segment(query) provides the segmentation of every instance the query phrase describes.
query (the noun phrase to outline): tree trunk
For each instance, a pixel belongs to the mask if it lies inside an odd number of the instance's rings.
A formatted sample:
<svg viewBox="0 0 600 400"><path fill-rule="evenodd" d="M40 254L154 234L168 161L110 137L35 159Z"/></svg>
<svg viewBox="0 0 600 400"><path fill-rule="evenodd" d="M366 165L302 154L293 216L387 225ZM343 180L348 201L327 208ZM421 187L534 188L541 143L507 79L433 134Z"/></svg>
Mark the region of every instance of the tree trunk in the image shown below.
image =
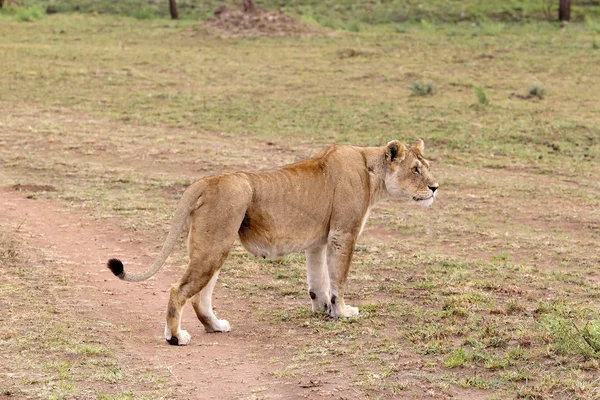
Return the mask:
<svg viewBox="0 0 600 400"><path fill-rule="evenodd" d="M170 14L172 19L176 19L180 18L178 16L177 5L176 0L169 0L169 4Z"/></svg>
<svg viewBox="0 0 600 400"><path fill-rule="evenodd" d="M559 0L559 21L569 21L570 19L570 12L571 0Z"/></svg>

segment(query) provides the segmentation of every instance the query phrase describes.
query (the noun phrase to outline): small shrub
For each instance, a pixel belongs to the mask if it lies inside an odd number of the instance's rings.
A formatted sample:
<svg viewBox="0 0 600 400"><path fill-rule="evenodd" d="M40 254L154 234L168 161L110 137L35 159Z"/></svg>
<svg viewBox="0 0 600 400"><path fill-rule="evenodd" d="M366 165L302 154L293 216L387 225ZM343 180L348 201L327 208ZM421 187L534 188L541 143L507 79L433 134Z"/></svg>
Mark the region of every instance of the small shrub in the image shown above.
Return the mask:
<svg viewBox="0 0 600 400"><path fill-rule="evenodd" d="M345 25L345 29L351 32L360 32L361 30L361 26L360 22L356 20L352 20Z"/></svg>
<svg viewBox="0 0 600 400"><path fill-rule="evenodd" d="M565 355L578 355L590 358L596 358L600 357L600 320L589 321L581 328L571 319L553 316L548 316L543 323L544 327L550 332L554 340L553 346L557 353Z"/></svg>
<svg viewBox="0 0 600 400"><path fill-rule="evenodd" d="M140 19L152 19L154 16L154 9L148 6L143 6L143 7L136 11L135 15L134 13L135 18Z"/></svg>
<svg viewBox="0 0 600 400"><path fill-rule="evenodd" d="M435 87L433 83L431 82L424 82L418 80L414 81L413 81L410 87L411 92L415 95L420 96L429 96L434 94L435 92Z"/></svg>
<svg viewBox="0 0 600 400"><path fill-rule="evenodd" d="M45 12L43 8L39 6L33 6L29 7L17 7L15 10L15 18L19 21L26 22L30 22L42 19L45 15Z"/></svg>
<svg viewBox="0 0 600 400"><path fill-rule="evenodd" d="M592 42L592 48L594 49L598 49L600 48L600 44L595 38Z"/></svg>
<svg viewBox="0 0 600 400"><path fill-rule="evenodd" d="M487 95L485 90L481 87L476 85L473 85L473 89L476 96L479 104L484 105L490 104L489 103L489 99Z"/></svg>
<svg viewBox="0 0 600 400"><path fill-rule="evenodd" d="M542 87L538 86L534 86L529 89L529 96L539 98L540 100L544 98L546 94L546 90Z"/></svg>

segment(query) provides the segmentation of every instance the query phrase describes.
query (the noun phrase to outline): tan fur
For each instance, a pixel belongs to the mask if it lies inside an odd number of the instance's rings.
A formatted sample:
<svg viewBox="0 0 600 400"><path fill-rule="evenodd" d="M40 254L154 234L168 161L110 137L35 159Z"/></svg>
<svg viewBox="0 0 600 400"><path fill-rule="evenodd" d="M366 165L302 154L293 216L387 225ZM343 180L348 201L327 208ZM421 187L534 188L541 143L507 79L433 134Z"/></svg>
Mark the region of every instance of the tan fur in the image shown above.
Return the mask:
<svg viewBox="0 0 600 400"><path fill-rule="evenodd" d="M271 171L252 173L232 173L205 178L191 185L184 193L178 205L169 234L157 259L148 271L140 275L114 272L123 280L136 281L147 279L159 270L172 250L185 226L188 230L189 265L180 280L172 286L167 311L166 339L172 344L188 344L190 336L180 328L181 308L191 298L197 316L208 332L229 331L228 321L217 319L212 310L211 297L218 272L237 237L247 250L258 257L275 258L294 252L306 251L308 281L313 311L324 309L333 317L353 317L359 310L344 303L344 289L355 244L374 203L387 198L407 198L426 206L433 202L438 185L429 170L429 162L423 158L424 143L420 141L408 148L398 141L391 141L385 146L376 147L334 146L324 150L312 158Z"/></svg>

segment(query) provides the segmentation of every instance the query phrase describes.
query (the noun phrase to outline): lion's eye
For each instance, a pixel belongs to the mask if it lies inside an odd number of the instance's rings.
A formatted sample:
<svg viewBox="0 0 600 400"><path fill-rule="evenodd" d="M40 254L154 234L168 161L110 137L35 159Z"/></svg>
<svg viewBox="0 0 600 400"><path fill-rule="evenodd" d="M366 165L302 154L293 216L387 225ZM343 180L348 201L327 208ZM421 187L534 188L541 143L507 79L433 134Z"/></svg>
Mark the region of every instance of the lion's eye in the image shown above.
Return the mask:
<svg viewBox="0 0 600 400"><path fill-rule="evenodd" d="M413 173L418 175L419 173L420 175L420 171L418 166L414 166L416 167L413 167Z"/></svg>

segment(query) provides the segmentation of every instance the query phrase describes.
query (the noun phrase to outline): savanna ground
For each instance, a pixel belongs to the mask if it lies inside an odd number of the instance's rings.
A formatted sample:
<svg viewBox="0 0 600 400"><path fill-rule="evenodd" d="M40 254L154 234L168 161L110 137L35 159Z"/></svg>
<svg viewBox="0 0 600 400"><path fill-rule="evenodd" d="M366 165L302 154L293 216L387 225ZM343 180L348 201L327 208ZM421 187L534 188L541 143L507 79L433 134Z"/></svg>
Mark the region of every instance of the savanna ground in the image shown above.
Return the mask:
<svg viewBox="0 0 600 400"><path fill-rule="evenodd" d="M494 23L451 25L426 23L376 27L353 33L337 31L287 38L221 38L199 33L197 23L71 14L50 16L27 24L10 15L0 16L0 157L2 168L0 176L0 398L83 398L112 399L268 398L543 399L599 399L600 388L600 210L600 89L600 28L594 21L564 26L541 22L518 25ZM409 143L422 137L440 185L439 200L428 210L393 201L377 206L357 246L348 287L348 301L362 310L358 319L336 320L310 313L302 255L293 255L272 263L256 259L237 246L225 264L215 291L216 313L232 322L230 334L206 334L188 306L182 324L193 335L190 347L167 347L162 335L168 288L183 271L186 254L180 245L161 272L143 284L126 284L115 279L103 265L110 256L128 260L131 272L146 268L162 244L175 204L186 185L202 176L238 170L259 170L303 159L332 143L380 145L395 137Z"/></svg>

